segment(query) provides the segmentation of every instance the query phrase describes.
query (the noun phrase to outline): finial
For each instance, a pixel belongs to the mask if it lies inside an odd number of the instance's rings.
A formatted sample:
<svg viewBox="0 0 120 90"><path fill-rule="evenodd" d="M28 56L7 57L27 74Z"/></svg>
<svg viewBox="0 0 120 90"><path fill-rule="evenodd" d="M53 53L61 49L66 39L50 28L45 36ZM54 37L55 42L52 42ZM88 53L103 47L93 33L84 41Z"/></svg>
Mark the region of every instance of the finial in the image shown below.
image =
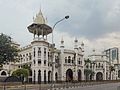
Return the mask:
<svg viewBox="0 0 120 90"><path fill-rule="evenodd" d="M95 49L93 49L93 52L95 52Z"/></svg>
<svg viewBox="0 0 120 90"><path fill-rule="evenodd" d="M82 41L81 46L84 46L84 43Z"/></svg>
<svg viewBox="0 0 120 90"><path fill-rule="evenodd" d="M61 44L63 44L64 43L63 36L61 39Z"/></svg>
<svg viewBox="0 0 120 90"><path fill-rule="evenodd" d="M76 37L74 41L76 44L78 41Z"/></svg>
<svg viewBox="0 0 120 90"><path fill-rule="evenodd" d="M38 13L37 15L36 13L36 16L33 20L34 23L39 24L45 24L46 22L41 10L41 8Z"/></svg>

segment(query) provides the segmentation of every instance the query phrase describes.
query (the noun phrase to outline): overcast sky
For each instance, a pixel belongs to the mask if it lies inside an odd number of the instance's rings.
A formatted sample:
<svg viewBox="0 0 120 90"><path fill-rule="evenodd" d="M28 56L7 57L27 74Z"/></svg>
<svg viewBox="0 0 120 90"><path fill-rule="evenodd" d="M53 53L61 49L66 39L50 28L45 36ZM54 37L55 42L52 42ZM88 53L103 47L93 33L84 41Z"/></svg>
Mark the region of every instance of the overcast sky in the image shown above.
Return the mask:
<svg viewBox="0 0 120 90"><path fill-rule="evenodd" d="M97 51L106 49L110 47L115 47L120 45L120 0L0 0L0 32L9 35L13 38L13 40L24 46L30 43L33 38L33 35L28 32L27 27L29 25L32 23L33 16L35 16L38 12L40 8L40 6L44 16L47 17L48 23L51 27L53 26L55 22L61 19L66 15L68 15L71 17L67 20L65 20L60 23L55 27L54 34L54 40L56 44L57 47L59 47L59 44L62 37L64 38L66 48L70 48L73 47L75 37L79 40L79 44L82 42L86 43L85 44L85 48L86 52L89 52L96 48ZM49 40L50 42L50 38L49 36Z"/></svg>

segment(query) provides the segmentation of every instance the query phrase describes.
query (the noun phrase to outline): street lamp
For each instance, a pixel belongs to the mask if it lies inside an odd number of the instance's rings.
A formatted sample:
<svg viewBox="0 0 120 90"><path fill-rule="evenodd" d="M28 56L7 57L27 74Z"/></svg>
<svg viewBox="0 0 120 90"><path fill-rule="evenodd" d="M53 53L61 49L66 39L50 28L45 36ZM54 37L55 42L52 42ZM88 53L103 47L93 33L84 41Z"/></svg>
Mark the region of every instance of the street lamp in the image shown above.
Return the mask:
<svg viewBox="0 0 120 90"><path fill-rule="evenodd" d="M55 23L52 28L53 31L52 32L52 44L54 44L53 37L53 33L55 26L62 21L69 18L68 14L67 16L66 16Z"/></svg>
<svg viewBox="0 0 120 90"><path fill-rule="evenodd" d="M69 18L68 14L67 16L66 16L63 18L59 20L53 25L52 30L53 30L52 33L52 52L51 50L52 54L52 76L51 74L52 86L51 85L52 89L54 86L53 82L54 82L53 76L54 74L53 72L54 68L54 60L53 62L54 56L54 48L55 44L54 46L53 36L53 32L56 25L62 21Z"/></svg>

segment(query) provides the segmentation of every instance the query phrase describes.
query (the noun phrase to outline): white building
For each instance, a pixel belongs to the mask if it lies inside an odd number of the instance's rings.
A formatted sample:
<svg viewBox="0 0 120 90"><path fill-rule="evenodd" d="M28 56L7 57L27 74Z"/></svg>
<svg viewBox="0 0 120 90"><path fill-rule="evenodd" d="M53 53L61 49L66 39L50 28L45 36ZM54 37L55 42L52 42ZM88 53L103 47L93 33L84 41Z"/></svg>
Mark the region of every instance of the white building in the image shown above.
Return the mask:
<svg viewBox="0 0 120 90"><path fill-rule="evenodd" d="M119 48L110 48L102 52L102 54L97 54L94 50L93 53L90 55L89 56L90 63L89 63L85 65L85 69L89 69L93 71L94 73L94 75L89 77L89 79L94 80L116 80L120 79L120 63L119 59L120 61L119 55L120 57L119 52Z"/></svg>
<svg viewBox="0 0 120 90"><path fill-rule="evenodd" d="M12 44L19 48L20 48L18 59L19 59L19 62L14 62L16 63L10 62L8 63L3 65L3 69L0 70L0 76L3 77L11 75L13 71L27 64L28 65L32 68L31 69L29 77L29 82L49 82L53 80L54 81L68 81L77 80L75 81L85 80L86 78L85 74L87 70L91 70L93 72L92 74L88 74L89 78L89 80L113 80L120 79L120 57L119 52L120 54L119 48L112 48L105 50L102 54L98 54L94 51L88 58L89 58L90 62L86 64L84 61L84 46L83 42L79 47L78 42L77 38L76 40L75 38L74 43L73 49L70 50L65 48L64 41L62 38L59 49L55 48L55 45L48 42L47 38L49 38L47 36L53 32L52 28L46 24L46 20L45 20L41 11L39 11L39 12L33 20L33 24L29 25L28 28L29 32L33 34L33 40L30 44L26 46L21 48L20 47L19 44Z"/></svg>
<svg viewBox="0 0 120 90"><path fill-rule="evenodd" d="M51 33L52 33L52 28L46 24L46 20L45 20L41 11L41 9L39 12L33 20L33 24L32 24L29 26L28 27L29 32L32 33L33 33L34 37L33 36L33 41L31 41L31 44L21 48L19 52L19 62L14 64L17 65L19 69L20 68L24 65L28 64L31 68L30 76L29 77L29 81L38 82L50 82L52 78L55 81L65 81L80 80L84 80L84 61L83 56L84 48L84 44L83 44L80 46L78 46L78 40L75 40L74 43L73 50L71 50L65 49L64 45L64 41L62 38L61 42L60 49L55 48L53 44L50 44L47 40L47 35ZM12 68L12 71L16 70L18 68L14 67L16 68ZM7 68L7 66L6 66L3 68Z"/></svg>

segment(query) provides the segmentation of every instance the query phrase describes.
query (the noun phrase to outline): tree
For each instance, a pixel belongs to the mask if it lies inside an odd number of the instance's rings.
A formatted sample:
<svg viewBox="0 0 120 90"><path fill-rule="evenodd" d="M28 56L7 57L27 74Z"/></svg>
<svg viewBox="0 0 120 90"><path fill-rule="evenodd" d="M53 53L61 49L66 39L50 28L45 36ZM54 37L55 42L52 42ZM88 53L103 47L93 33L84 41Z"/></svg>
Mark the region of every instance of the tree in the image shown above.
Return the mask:
<svg viewBox="0 0 120 90"><path fill-rule="evenodd" d="M88 80L90 79L90 75L94 72L90 69L84 69L84 73L87 81Z"/></svg>
<svg viewBox="0 0 120 90"><path fill-rule="evenodd" d="M27 69L21 68L23 69L18 69L12 73L12 76L16 76L16 77L20 78L20 79L22 82L23 84L25 79L26 82L29 74L29 70Z"/></svg>
<svg viewBox="0 0 120 90"><path fill-rule="evenodd" d="M88 59L84 60L85 61L85 65L92 62L91 61L88 57Z"/></svg>
<svg viewBox="0 0 120 90"><path fill-rule="evenodd" d="M28 69L25 69L21 68L23 69L18 69L12 73L12 77L13 76L21 77L22 74L24 77L28 77L29 73Z"/></svg>
<svg viewBox="0 0 120 90"><path fill-rule="evenodd" d="M15 61L18 54L16 53L18 52L17 48L13 45L12 44L11 37L6 35L2 33L1 35L0 33L0 64L2 65L4 63L12 61Z"/></svg>

